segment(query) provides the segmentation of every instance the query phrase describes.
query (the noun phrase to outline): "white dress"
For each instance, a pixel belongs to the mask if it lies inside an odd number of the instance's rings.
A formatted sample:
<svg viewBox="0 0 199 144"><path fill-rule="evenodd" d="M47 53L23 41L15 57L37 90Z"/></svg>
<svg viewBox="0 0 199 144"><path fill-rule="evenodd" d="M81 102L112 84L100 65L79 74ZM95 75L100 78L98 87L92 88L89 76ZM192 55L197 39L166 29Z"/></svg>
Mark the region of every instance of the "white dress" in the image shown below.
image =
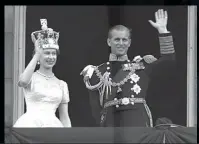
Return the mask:
<svg viewBox="0 0 199 144"><path fill-rule="evenodd" d="M55 113L57 108L58 108L61 103L68 103L69 101L69 93L67 83L61 80L47 80L36 72L34 72L30 81L27 87L23 88L24 92L27 110L26 113L21 116L14 125L13 127L42 127L63 127L63 125L60 120L56 117Z"/></svg>

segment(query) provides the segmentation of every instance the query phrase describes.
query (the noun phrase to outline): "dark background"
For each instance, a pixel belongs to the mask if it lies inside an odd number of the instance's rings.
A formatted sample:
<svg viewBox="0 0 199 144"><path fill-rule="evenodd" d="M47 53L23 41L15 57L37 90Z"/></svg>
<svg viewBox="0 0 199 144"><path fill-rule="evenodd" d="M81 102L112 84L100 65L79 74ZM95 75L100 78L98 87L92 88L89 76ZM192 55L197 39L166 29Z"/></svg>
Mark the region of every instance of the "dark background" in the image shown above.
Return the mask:
<svg viewBox="0 0 199 144"><path fill-rule="evenodd" d="M154 56L159 57L159 46L157 30L152 27L148 21L149 19L154 20L155 18L154 13L161 8L168 11L168 30L172 32L176 51L176 63L172 62L166 62L163 66L159 66L158 76L152 79L148 92L147 98L148 104L152 112L154 121L160 117L166 117L171 119L175 124L186 125L186 100L187 90L186 91L187 68L187 6L139 6L141 7L136 6L27 6L26 31L26 67L32 57L34 47L30 36L32 32L41 29L40 19L45 17L48 21L48 26L54 30L60 33L59 44L61 53L58 58L56 66L54 68L54 72L57 77L67 82L70 93L69 113L73 127L86 127L95 126L94 119L91 114L91 106L90 108L88 93L82 80L80 73L87 64L98 65L104 62L108 61L109 49L106 42L108 30L111 26L118 24L122 24L132 29L132 43L128 53L130 59L137 55L153 54Z"/></svg>

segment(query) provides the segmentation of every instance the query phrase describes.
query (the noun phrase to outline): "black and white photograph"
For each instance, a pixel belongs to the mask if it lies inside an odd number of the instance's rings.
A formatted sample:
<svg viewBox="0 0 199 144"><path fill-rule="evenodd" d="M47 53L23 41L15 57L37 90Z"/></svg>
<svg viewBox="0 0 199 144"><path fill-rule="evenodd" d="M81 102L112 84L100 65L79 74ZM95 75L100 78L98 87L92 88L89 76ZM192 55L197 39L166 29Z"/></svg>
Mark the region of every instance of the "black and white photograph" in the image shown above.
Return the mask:
<svg viewBox="0 0 199 144"><path fill-rule="evenodd" d="M5 143L46 143L73 142L94 143L98 142L113 143L197 143L197 6L160 6L102 5L82 6L78 5L24 6L4 6L5 15L4 19L5 23L4 35L5 39L4 55L5 63L5 73L4 77L5 89Z"/></svg>

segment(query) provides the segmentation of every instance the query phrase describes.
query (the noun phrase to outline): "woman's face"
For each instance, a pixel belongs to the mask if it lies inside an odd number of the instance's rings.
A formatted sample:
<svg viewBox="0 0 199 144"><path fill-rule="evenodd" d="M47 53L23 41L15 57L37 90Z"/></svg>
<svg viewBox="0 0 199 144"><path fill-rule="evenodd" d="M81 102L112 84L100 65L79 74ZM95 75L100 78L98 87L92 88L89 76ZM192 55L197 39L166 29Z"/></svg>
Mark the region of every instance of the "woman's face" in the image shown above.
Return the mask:
<svg viewBox="0 0 199 144"><path fill-rule="evenodd" d="M39 62L40 62L40 66L44 66L43 67L48 69L53 67L56 63L57 57L57 50L52 48L47 48L49 49L44 49L42 52Z"/></svg>

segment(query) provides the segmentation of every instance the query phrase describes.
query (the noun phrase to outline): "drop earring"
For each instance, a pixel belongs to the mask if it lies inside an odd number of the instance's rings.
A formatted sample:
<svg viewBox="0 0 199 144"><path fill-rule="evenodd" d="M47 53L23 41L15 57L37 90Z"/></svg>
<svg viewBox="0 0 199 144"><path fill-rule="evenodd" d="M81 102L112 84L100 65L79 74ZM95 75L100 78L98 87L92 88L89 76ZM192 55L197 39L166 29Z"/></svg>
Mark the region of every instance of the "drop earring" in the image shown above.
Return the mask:
<svg viewBox="0 0 199 144"><path fill-rule="evenodd" d="M38 60L37 64L39 65L40 63Z"/></svg>

